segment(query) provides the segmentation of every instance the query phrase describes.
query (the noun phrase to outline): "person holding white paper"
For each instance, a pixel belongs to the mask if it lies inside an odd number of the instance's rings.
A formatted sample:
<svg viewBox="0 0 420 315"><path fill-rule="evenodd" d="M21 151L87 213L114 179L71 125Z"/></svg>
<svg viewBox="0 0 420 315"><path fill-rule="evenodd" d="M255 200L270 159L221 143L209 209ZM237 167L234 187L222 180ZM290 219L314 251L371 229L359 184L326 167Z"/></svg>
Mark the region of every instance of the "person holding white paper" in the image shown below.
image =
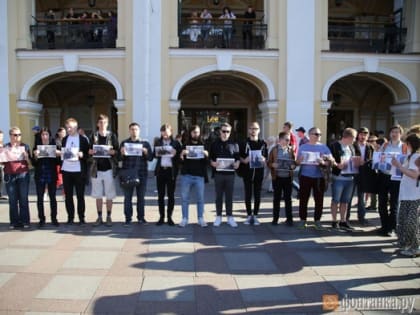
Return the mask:
<svg viewBox="0 0 420 315"><path fill-rule="evenodd" d="M160 129L161 136L154 142L155 149L154 156L157 160L155 171L157 189L158 193L158 205L160 217L156 225L162 225L165 221L165 191L167 195L167 207L166 216L168 225L173 226L174 224L172 216L175 204L175 196L176 180L178 172L178 167L179 155L181 151L181 146L179 142L172 137L172 126L168 124L163 124ZM165 148L166 153L163 155L157 154L156 147Z"/></svg>
<svg viewBox="0 0 420 315"><path fill-rule="evenodd" d="M232 227L237 227L237 224L233 216L233 188L235 176L235 172L231 169L227 169L221 168L219 164L225 164L220 162L220 160L226 161L231 159L233 162L233 169L237 169L239 166L239 147L237 143L229 139L231 134L232 126L228 123L222 123L220 127L220 138L215 141L211 146L210 151L210 163L212 167L216 169L214 177L215 182L216 216L213 226L218 227L222 222L223 197L225 197L226 214L228 218L227 223Z"/></svg>
<svg viewBox="0 0 420 315"><path fill-rule="evenodd" d="M264 176L264 168L266 164L267 152L267 146L264 140L258 138L260 132L260 128L258 122L252 122L249 126L248 137L245 142L241 143L240 148L240 160L244 167L243 177L244 185L245 204L247 213L247 218L244 224L250 224L259 225L258 215L260 206L262 183ZM254 195L254 206L252 210L252 195Z"/></svg>
<svg viewBox="0 0 420 315"><path fill-rule="evenodd" d="M21 141L22 134L19 127L13 127L9 130L10 142L3 146L11 152L9 161L4 163L4 178L8 195L10 224L10 229L14 229L23 227L25 229L30 228L30 220L28 194L29 190L29 182L30 178L29 173L29 163L30 155L29 146Z"/></svg>
<svg viewBox="0 0 420 315"><path fill-rule="evenodd" d="M39 158L39 151L37 148L38 145L51 145L56 148L55 142L51 135L49 129L44 127L40 129L40 137L36 139L35 146L32 157L32 164L35 169L34 177L36 186L37 196L37 205L39 221L38 227L44 227L46 219L44 209L44 192L47 187L50 205L50 211L51 221L54 226L60 226L57 217L56 184L57 178L57 166L59 163L59 157L60 151L57 150L54 152L55 156L54 158Z"/></svg>
<svg viewBox="0 0 420 315"><path fill-rule="evenodd" d="M108 227L112 226L112 221L111 216L113 204L113 200L116 196L116 191L115 178L117 174L117 166L118 143L117 136L112 132L108 130L109 119L107 115L103 114L99 114L97 121L97 131L93 133L90 143L90 147L89 154L94 156L96 152L92 149L94 145L106 145L108 149L107 155L110 157L93 158L90 171L92 187L91 196L96 199L96 205L98 217L93 226L98 226L104 223L102 218L103 198L105 195L106 203L106 210L107 214L105 223Z"/></svg>

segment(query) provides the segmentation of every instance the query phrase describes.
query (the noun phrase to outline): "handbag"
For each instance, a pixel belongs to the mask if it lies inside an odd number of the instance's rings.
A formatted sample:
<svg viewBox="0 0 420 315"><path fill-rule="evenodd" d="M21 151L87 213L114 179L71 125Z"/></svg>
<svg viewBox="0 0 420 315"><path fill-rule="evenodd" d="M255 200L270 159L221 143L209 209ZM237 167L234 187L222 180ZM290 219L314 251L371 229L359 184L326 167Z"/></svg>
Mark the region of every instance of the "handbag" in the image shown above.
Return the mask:
<svg viewBox="0 0 420 315"><path fill-rule="evenodd" d="M141 181L138 172L139 171L135 168L131 168L127 169L120 169L119 172L119 178L120 184L122 188L132 188L140 185Z"/></svg>

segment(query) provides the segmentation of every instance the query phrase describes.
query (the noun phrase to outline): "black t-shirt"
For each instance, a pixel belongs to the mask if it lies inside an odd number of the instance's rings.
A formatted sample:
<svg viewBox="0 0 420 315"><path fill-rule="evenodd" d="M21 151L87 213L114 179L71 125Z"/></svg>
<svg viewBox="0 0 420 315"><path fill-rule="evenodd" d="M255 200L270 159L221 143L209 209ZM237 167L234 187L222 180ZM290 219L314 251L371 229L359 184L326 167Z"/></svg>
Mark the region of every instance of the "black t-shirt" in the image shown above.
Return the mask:
<svg viewBox="0 0 420 315"><path fill-rule="evenodd" d="M106 171L112 169L111 163L109 158L97 158L97 167L98 171ZM101 136L99 133L97 143L99 145L107 145L107 136Z"/></svg>

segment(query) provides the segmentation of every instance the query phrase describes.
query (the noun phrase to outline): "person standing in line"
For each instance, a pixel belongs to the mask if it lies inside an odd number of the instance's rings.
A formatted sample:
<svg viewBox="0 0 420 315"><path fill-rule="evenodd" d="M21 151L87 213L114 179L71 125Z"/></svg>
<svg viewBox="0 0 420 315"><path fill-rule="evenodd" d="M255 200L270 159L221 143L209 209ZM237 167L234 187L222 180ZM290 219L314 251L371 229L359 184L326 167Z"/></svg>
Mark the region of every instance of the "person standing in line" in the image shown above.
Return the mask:
<svg viewBox="0 0 420 315"><path fill-rule="evenodd" d="M345 128L342 133L342 139L336 142L331 145L331 150L334 158L332 170L332 199L331 204L332 226L333 229L339 229L347 231L352 231L353 229L346 220L347 216L346 215L348 204L351 200L355 178L354 177L356 170L359 166L360 155L356 157L356 152L353 144L358 132L352 128ZM340 214L340 221L337 225L337 210Z"/></svg>
<svg viewBox="0 0 420 315"><path fill-rule="evenodd" d="M240 160L245 166L245 170L243 175L243 179L245 192L245 202L247 214L247 218L244 224L248 225L252 224L255 225L259 225L258 215L260 206L262 183L264 176L264 169L266 164L267 152L267 146L264 140L258 138L260 131L259 124L256 122L252 122L249 127L249 131L248 132L249 136L245 142L240 144ZM252 195L254 195L254 208L252 211ZM251 159L255 156L257 160L255 164Z"/></svg>
<svg viewBox="0 0 420 315"><path fill-rule="evenodd" d="M116 196L116 191L115 178L117 174L117 169L118 163L117 156L119 145L116 135L112 132L108 130L109 119L107 115L103 114L100 114L97 119L97 131L93 133L90 146L89 155L94 155L97 153L93 147L93 145L106 145L108 151L106 152L107 156L98 158L93 157L90 171L92 188L91 196L96 199L96 205L98 217L93 226L98 226L103 224L102 212L103 204L103 195L106 199L106 209L107 213L105 223L108 227L112 226L112 221L111 217L113 204L113 200Z"/></svg>
<svg viewBox="0 0 420 315"><path fill-rule="evenodd" d="M189 128L188 137L182 148L182 151L180 156L181 160L181 189L182 211L182 219L179 225L181 227L187 226L189 218L189 203L192 190L195 189L195 193L197 202L197 223L202 227L207 227L207 224L204 218L204 193L205 183L208 179L207 170L208 151L204 149L204 143L201 138L200 132L200 128L198 125L194 125ZM190 150L195 146L202 146L203 149L202 154L203 156L191 158L191 154Z"/></svg>
<svg viewBox="0 0 420 315"><path fill-rule="evenodd" d="M175 204L175 195L176 181L178 170L179 155L181 150L181 146L179 142L173 138L171 125L167 124L163 124L160 129L161 134L160 138L157 138L154 144L155 149L154 156L157 160L155 171L156 180L158 195L158 204L160 217L156 225L162 225L165 221L165 190L167 194L167 221L168 225L173 226L174 224L172 217ZM165 154L158 153L160 151L156 151L156 147L164 148ZM169 148L167 153L165 148Z"/></svg>
<svg viewBox="0 0 420 315"><path fill-rule="evenodd" d="M279 142L270 152L268 160L268 165L271 171L271 175L274 189L273 200L273 216L272 225L277 225L280 213L280 201L282 195L285 203L286 225L293 226L292 201L291 197L292 193L292 188L293 170L296 166L294 150L289 144L290 142L290 134L283 131L279 133Z"/></svg>
<svg viewBox="0 0 420 315"><path fill-rule="evenodd" d="M309 131L309 142L303 145L299 150L297 159L297 163L300 167L299 185L300 185L299 211L300 221L298 228L303 229L307 227L306 220L307 220L308 204L311 191L312 189L315 203L314 220L314 229L323 229L320 219L322 218L324 194L327 188L326 182L321 171L321 167L327 167L332 161L331 153L330 149L319 141L322 134L319 128L313 126ZM307 153L314 154L319 154L319 158L315 161L306 162L304 159Z"/></svg>
<svg viewBox="0 0 420 315"><path fill-rule="evenodd" d="M120 143L120 150L122 161L122 169L130 169L137 170L140 180L140 184L135 187L131 187L123 188L124 192L124 204L125 226L129 226L132 220L133 210L132 200L134 189L136 189L137 205L137 219L139 224L143 224L147 223L145 216L145 195L147 186L148 174L148 161L153 161L153 151L148 141L140 138L140 125L133 121L129 126L129 131L130 137ZM130 145L131 144L141 145L141 155L132 155L127 151L126 144Z"/></svg>
<svg viewBox="0 0 420 315"><path fill-rule="evenodd" d="M292 133L293 123L289 121L286 121L283 126L283 131L290 134L290 147L291 145L293 149L296 156L298 149L298 144L297 139L293 132Z"/></svg>
<svg viewBox="0 0 420 315"><path fill-rule="evenodd" d="M391 180L391 168L380 167L378 173L378 181L379 185L378 190L378 205L381 223L381 227L378 231L379 234L383 236L391 236L396 227L396 221L398 209L398 199L400 188L400 180ZM382 145L381 150L384 154L390 153L397 154L407 154L407 146L400 140L403 133L403 128L399 125L394 125L389 129L390 140ZM388 207L388 201L389 203L389 210Z"/></svg>
<svg viewBox="0 0 420 315"><path fill-rule="evenodd" d="M239 148L238 143L229 140L232 128L230 124L225 122L220 125L220 138L213 142L210 149L210 164L215 170L214 176L215 184L215 188L216 218L213 224L217 228L222 222L223 197L225 197L226 214L228 218L227 223L232 227L237 227L237 224L233 216L233 190L235 173L234 170L238 168L240 163Z"/></svg>
<svg viewBox="0 0 420 315"><path fill-rule="evenodd" d="M309 142L309 138L305 135L306 131L304 127L303 128L302 126L297 129L294 130L298 133L297 134L299 139L299 147L304 144Z"/></svg>
<svg viewBox="0 0 420 315"><path fill-rule="evenodd" d="M357 140L354 145L355 149L356 155L360 155L360 165L358 169L358 174L355 174L355 184L353 190L352 197L356 188L357 188L357 195L358 199L357 206L358 211L357 212L358 220L359 224L364 225L368 225L368 222L365 218L366 213L365 200L365 193L374 191L375 187L375 182L376 174L371 168L371 163L374 151L374 147L367 141L369 133L369 129L365 127L361 127L358 131ZM351 198L348 204L347 217L347 223L350 219L350 212L352 201Z"/></svg>
<svg viewBox="0 0 420 315"><path fill-rule="evenodd" d="M9 129L10 142L3 146L8 149L9 160L3 164L4 166L4 178L9 201L10 229L22 228L26 229L30 228L30 219L28 195L29 189L29 179L30 181L29 169L30 151L29 146L21 141L21 131L19 127L13 127Z"/></svg>
<svg viewBox="0 0 420 315"><path fill-rule="evenodd" d="M394 157L392 160L392 164L403 174L400 185L399 196L400 207L399 208L397 224L398 245L401 249L400 253L405 256L414 257L420 255L419 242L420 230L419 228L420 220L419 216L420 212L420 189L419 185L420 173L420 139L419 135L415 133L411 133L406 137L405 141L407 145L408 156L402 164Z"/></svg>
<svg viewBox="0 0 420 315"><path fill-rule="evenodd" d="M7 200L7 197L3 195L4 177L4 165L2 164L0 164L0 200ZM0 130L0 148L3 148L4 146L4 134L2 130Z"/></svg>
<svg viewBox="0 0 420 315"><path fill-rule="evenodd" d="M74 189L76 190L77 204L77 209L79 220L79 224L85 224L85 186L87 170L87 162L89 147L88 141L78 133L78 123L76 119L72 118L68 118L65 123L67 134L62 141L62 164L61 169L63 176L63 183L65 194L65 204L68 217L67 224L71 225L74 223L75 209L73 197Z"/></svg>
<svg viewBox="0 0 420 315"><path fill-rule="evenodd" d="M59 157L60 151L58 151L54 140L51 136L51 134L48 128L40 128L40 137L35 144L31 161L35 169L34 177L36 186L38 216L40 221L38 225L41 229L45 224L46 219L44 209L44 192L47 187L50 204L51 221L54 226L60 226L57 217L56 184L57 178L57 164L59 164ZM54 157L46 157L40 158L40 152L37 146L39 145L52 145L56 148Z"/></svg>

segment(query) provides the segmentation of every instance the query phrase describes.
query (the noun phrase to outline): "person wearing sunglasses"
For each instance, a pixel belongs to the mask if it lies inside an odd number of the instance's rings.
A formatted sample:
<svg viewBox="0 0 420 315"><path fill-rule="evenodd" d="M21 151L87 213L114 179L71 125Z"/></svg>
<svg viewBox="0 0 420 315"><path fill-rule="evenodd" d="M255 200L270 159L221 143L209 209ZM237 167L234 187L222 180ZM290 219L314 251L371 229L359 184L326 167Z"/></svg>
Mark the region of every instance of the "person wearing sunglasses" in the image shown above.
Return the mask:
<svg viewBox="0 0 420 315"><path fill-rule="evenodd" d="M297 159L297 164L301 166L300 169L299 183L300 187L299 196L299 209L300 223L298 227L299 228L303 229L307 227L306 223L308 208L308 202L312 189L315 203L314 220L314 225L315 229L323 229L320 221L323 210L323 202L324 194L327 189L327 184L321 169L321 167L328 167L332 162L331 150L324 144L320 142L322 134L319 128L313 126L309 131L309 142L300 147ZM316 160L305 160L307 156L317 157Z"/></svg>
<svg viewBox="0 0 420 315"><path fill-rule="evenodd" d="M215 170L214 181L215 179L216 218L213 224L217 228L222 222L222 218L223 198L225 198L226 214L228 218L227 223L232 227L237 227L237 224L233 216L233 191L235 174L234 170L238 168L240 163L239 148L238 144L230 139L232 127L229 123L222 123L220 127L220 138L215 141L211 146L210 151L210 164Z"/></svg>
<svg viewBox="0 0 420 315"><path fill-rule="evenodd" d="M9 130L10 142L5 145L7 157L7 162L4 163L4 177L9 203L10 229L22 228L26 229L30 228L30 220L28 196L29 188L29 182L30 178L29 173L29 167L30 151L29 146L21 141L22 135L19 127L13 127Z"/></svg>

